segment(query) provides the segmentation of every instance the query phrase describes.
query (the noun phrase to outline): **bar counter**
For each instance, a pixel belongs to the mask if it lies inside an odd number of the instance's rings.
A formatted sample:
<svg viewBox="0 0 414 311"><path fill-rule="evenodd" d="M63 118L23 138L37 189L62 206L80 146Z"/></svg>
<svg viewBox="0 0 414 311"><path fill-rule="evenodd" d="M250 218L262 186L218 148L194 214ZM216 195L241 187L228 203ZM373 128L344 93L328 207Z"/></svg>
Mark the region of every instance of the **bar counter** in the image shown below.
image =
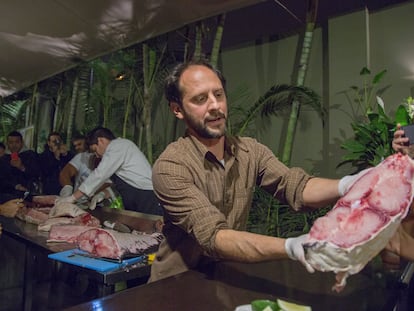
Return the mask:
<svg viewBox="0 0 414 311"><path fill-rule="evenodd" d="M0 222L2 226L2 234L0 238L0 257L2 264L0 268L0 311L19 310L36 310L39 304L45 303L42 310L60 310L64 307L107 295L115 292L115 284L119 282L132 281L139 284L145 283L150 273L150 267L146 262L138 263L124 268L106 272L100 272L77 266L56 261L48 258L49 254L75 249L76 245L69 243L47 243L48 232L38 231L38 226L20 220L16 218L7 218L0 215ZM87 286L94 288L91 293L88 287L88 293L82 292L76 288L72 290L65 284L61 285L68 276L72 278L80 278L92 284ZM131 221L139 222L142 227L152 228L154 221L151 217L135 218L127 215ZM58 302L56 298L49 299L48 296L56 296L60 297ZM119 213L112 217L123 217ZM59 290L58 285L65 290ZM105 219L112 219L105 215Z"/></svg>
<svg viewBox="0 0 414 311"><path fill-rule="evenodd" d="M405 311L412 310L412 301L407 302L407 297L412 300L412 286L409 284L412 272L408 273L406 268L411 267L411 262L399 271L386 271L377 264L372 263L359 273L348 278L348 284L341 293L332 292L331 288L334 283L334 274L318 272L310 275L300 263L287 260L253 264L247 264L224 262L215 263L205 268L204 272L190 271L156 282L136 287L66 309L68 311L87 311L98 310L102 311L117 310L129 311L136 310L177 310L184 311L188 310L209 311L233 311L238 306L247 304L256 299L280 299L311 306L313 311L342 311L386 311L391 310Z"/></svg>

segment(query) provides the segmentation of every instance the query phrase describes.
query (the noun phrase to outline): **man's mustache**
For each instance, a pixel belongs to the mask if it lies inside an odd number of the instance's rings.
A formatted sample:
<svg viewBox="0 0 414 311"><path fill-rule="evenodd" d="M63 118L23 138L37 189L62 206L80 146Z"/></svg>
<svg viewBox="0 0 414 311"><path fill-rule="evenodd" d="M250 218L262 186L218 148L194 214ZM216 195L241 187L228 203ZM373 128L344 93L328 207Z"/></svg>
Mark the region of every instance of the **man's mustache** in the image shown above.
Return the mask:
<svg viewBox="0 0 414 311"><path fill-rule="evenodd" d="M226 117L224 113L220 111L215 112L211 113L210 113L208 117L207 116L206 121L210 121L215 120L221 118L226 119Z"/></svg>

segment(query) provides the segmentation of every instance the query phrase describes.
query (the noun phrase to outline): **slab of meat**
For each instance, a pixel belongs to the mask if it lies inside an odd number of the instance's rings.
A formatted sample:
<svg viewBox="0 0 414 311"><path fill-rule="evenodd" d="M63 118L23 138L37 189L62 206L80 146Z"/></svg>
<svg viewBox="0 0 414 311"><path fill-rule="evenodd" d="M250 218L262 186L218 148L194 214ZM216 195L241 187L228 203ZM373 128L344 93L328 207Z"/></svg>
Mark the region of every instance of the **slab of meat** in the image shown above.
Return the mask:
<svg viewBox="0 0 414 311"><path fill-rule="evenodd" d="M33 203L37 206L52 206L54 205L56 200L59 197L55 195L40 195L38 196L33 196L32 199L32 203Z"/></svg>
<svg viewBox="0 0 414 311"><path fill-rule="evenodd" d="M17 218L28 223L35 224L37 225L47 220L48 218L48 213L47 213L41 209L23 207L17 212L16 217Z"/></svg>
<svg viewBox="0 0 414 311"><path fill-rule="evenodd" d="M59 203L54 205L52 209L50 210L49 215L50 218L55 217L64 217L62 216L76 217L81 215L87 213L87 212L79 207L75 204L69 203Z"/></svg>
<svg viewBox="0 0 414 311"><path fill-rule="evenodd" d="M90 226L82 225L76 225L71 224L67 225L52 225L49 234L48 242L61 242L76 243L79 235L84 232L91 229L91 227Z"/></svg>
<svg viewBox="0 0 414 311"><path fill-rule="evenodd" d="M108 229L93 228L82 233L78 237L78 247L83 250L95 256L116 259L122 259L130 255L140 255L155 251L157 250L162 236L158 232L150 235L144 234L139 235L130 233L123 233Z"/></svg>
<svg viewBox="0 0 414 311"><path fill-rule="evenodd" d="M61 225L66 225L70 224L75 225L83 225L91 227L100 227L100 222L97 218L86 212L84 212L84 213L78 216L74 217L55 217L49 218L38 225L38 230L41 231L50 231L52 226Z"/></svg>
<svg viewBox="0 0 414 311"><path fill-rule="evenodd" d="M396 154L389 157L362 176L352 185L348 193L337 201L333 209L324 216L316 220L309 233L309 239L305 246L307 261L316 269L322 271L332 271L337 274L336 278L337 282L332 289L339 291L346 285L346 278L350 275L358 273L366 264L384 248L397 229L401 221L408 213L413 198L414 188L414 161L405 155Z"/></svg>

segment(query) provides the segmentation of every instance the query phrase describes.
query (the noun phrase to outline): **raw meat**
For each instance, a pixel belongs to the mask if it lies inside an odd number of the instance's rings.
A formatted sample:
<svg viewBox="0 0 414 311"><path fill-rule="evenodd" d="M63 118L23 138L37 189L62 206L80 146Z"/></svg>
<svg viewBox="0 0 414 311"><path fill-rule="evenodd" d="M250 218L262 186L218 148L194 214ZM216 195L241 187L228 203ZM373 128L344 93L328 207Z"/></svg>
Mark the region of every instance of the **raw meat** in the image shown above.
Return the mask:
<svg viewBox="0 0 414 311"><path fill-rule="evenodd" d="M130 233L123 233L108 229L93 228L82 233L78 236L78 247L82 250L86 251L95 256L116 259L122 259L129 255L140 255L155 251L156 251L159 245L162 235L158 233L155 233L150 235L144 234L138 235Z"/></svg>
<svg viewBox="0 0 414 311"><path fill-rule="evenodd" d="M56 203L55 202L58 197L59 196L53 195L40 195L38 196L33 196L32 198L32 202L37 206L52 206Z"/></svg>
<svg viewBox="0 0 414 311"><path fill-rule="evenodd" d="M51 227L57 225L65 225L69 224L78 225L83 225L91 227L98 227L100 226L100 222L97 218L86 212L84 212L84 213L78 216L74 217L55 217L49 218L45 221L39 224L38 229L40 231L50 231Z"/></svg>
<svg viewBox="0 0 414 311"><path fill-rule="evenodd" d="M28 223L35 224L37 225L47 220L48 218L48 213L45 213L42 209L32 208L23 207L17 212L16 217L19 219Z"/></svg>
<svg viewBox="0 0 414 311"><path fill-rule="evenodd" d="M90 226L82 225L53 225L50 230L49 235L48 241L46 242L61 242L76 243L79 235L84 232L91 229L91 227Z"/></svg>
<svg viewBox="0 0 414 311"><path fill-rule="evenodd" d="M83 214L87 213L86 211L80 208L75 204L69 203L58 203L52 208L49 214L49 218L56 217L68 216L71 217L76 217Z"/></svg>
<svg viewBox="0 0 414 311"><path fill-rule="evenodd" d="M414 162L408 155L396 154L389 157L362 176L352 185L348 193L337 201L333 209L324 216L316 220L309 233L309 239L305 245L307 261L316 269L322 271L334 271L337 275L333 290L340 291L346 284L346 278L350 275L358 273L366 264L384 248L397 229L401 221L407 214L413 199L414 187L413 179L414 175Z"/></svg>

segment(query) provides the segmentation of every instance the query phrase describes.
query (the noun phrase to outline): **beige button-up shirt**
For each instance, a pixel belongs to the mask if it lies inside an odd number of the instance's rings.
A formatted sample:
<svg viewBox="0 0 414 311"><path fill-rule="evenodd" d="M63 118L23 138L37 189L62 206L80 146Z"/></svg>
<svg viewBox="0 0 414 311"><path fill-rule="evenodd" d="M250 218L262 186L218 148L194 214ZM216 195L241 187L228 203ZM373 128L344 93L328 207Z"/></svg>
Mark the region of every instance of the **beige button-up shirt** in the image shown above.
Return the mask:
<svg viewBox="0 0 414 311"><path fill-rule="evenodd" d="M220 162L207 148L194 137L187 135L168 146L153 166L153 181L154 191L165 207L165 225L163 231L165 239L161 244L152 268L150 281L161 279L196 267L204 257L215 258L215 236L218 230L229 228L237 230L245 230L251 206L255 186L261 187L270 193L276 198L298 210L303 206L303 200L302 193L306 183L311 177L299 168L288 168L276 158L270 149L251 138L243 137L226 137L224 163Z"/></svg>

